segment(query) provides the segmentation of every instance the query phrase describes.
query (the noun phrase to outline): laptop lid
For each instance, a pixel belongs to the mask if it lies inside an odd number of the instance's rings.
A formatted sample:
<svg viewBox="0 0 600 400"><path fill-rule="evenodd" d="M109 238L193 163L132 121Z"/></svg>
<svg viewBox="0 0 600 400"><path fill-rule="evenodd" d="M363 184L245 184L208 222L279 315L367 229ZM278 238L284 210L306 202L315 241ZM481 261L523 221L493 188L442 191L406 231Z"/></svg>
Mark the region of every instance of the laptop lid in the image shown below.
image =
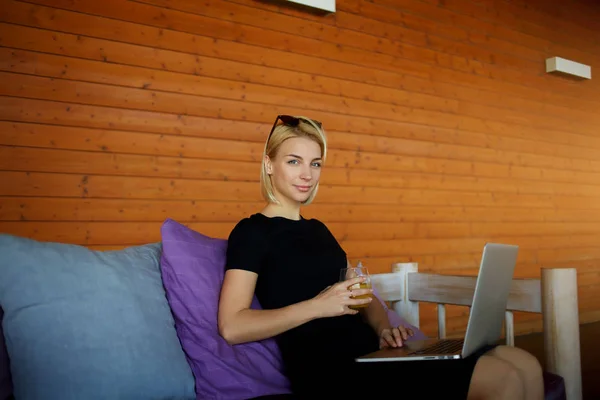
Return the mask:
<svg viewBox="0 0 600 400"><path fill-rule="evenodd" d="M470 313L461 356L467 357L481 347L488 344L495 344L500 338L502 334L502 326L512 282L519 246L494 243L487 243L484 248Z"/></svg>

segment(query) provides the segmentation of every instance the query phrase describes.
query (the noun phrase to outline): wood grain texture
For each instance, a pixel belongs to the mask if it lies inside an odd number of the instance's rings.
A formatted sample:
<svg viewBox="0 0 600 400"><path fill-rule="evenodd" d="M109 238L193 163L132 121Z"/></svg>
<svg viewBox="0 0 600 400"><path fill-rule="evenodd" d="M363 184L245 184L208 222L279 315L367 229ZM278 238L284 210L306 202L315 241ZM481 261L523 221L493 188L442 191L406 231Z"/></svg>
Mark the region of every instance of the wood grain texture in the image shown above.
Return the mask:
<svg viewBox="0 0 600 400"><path fill-rule="evenodd" d="M361 261L375 272L390 272L394 263L416 262L420 272L470 276L476 275L484 243L492 240L521 246L515 277L540 279L542 267L577 267L580 320L598 318L600 275L600 136L600 84L597 79L579 82L544 73L544 58L557 55L600 68L600 10L578 0L566 5L542 1L440 0L344 0L335 14L319 15L280 3L249 0L107 0L99 3L80 0L0 0L0 180L0 231L45 240L75 243L101 250L160 240L160 224L169 217L212 236L225 237L238 220L261 209L258 175L265 137L277 113L307 115L323 121L329 137L330 150L316 202L304 210L304 216L324 220L346 250L351 262ZM465 329L468 309L462 305L445 306L446 334L451 337ZM539 316L514 311L515 333L543 328ZM437 334L437 309L423 304L419 323L427 334Z"/></svg>
<svg viewBox="0 0 600 400"><path fill-rule="evenodd" d="M436 274L417 273L409 275L408 285L409 289L409 299L413 301L468 306L472 305L476 282L476 277L457 276ZM512 284L508 299L507 310L535 313L541 313L541 287L539 279L515 279Z"/></svg>

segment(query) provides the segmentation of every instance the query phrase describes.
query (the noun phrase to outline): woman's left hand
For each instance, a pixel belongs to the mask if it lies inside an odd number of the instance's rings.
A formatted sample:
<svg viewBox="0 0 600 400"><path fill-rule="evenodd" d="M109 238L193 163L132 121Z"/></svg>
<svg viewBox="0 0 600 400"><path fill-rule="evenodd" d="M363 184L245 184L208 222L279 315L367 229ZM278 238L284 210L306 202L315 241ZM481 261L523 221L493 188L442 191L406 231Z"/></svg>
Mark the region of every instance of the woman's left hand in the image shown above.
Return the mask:
<svg viewBox="0 0 600 400"><path fill-rule="evenodd" d="M402 326L396 327L387 327L381 330L379 335L380 341L379 345L380 349L383 348L392 347L394 348L403 346L403 342L409 338L409 337L414 335L414 333L410 328L406 328Z"/></svg>

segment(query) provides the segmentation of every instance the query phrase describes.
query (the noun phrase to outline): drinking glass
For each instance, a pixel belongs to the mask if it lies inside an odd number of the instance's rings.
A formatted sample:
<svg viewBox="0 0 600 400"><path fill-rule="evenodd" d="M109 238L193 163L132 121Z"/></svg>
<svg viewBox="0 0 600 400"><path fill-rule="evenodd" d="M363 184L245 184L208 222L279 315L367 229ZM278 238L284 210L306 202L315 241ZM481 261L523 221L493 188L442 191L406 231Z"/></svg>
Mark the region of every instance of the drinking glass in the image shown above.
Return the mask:
<svg viewBox="0 0 600 400"><path fill-rule="evenodd" d="M369 289L372 287L371 280L367 267L361 266L363 265L359 263L356 267L344 268L340 270L340 282L344 281L358 277L365 277L365 280L363 282L355 284L348 288L352 290L361 289ZM356 309L368 307L369 303L364 304L348 306L352 309ZM353 296L353 298L359 299L363 299L372 296L371 294L365 294L367 295Z"/></svg>

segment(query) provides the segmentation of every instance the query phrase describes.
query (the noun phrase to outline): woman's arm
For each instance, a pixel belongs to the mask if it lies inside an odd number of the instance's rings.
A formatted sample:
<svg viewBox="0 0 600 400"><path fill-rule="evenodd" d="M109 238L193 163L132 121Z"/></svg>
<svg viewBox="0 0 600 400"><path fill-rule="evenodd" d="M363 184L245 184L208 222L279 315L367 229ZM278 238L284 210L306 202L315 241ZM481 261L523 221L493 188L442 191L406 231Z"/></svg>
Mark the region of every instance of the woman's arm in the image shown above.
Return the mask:
<svg viewBox="0 0 600 400"><path fill-rule="evenodd" d="M236 344L265 339L279 334L317 318L329 317L347 314L354 314L358 312L347 307L351 305L358 305L371 303L371 299L353 299L347 287L361 282L364 278L355 278L332 286L311 299L278 309L268 310L258 310L250 309L258 275L253 272L236 269L231 269L226 271L220 297L220 301L218 313L218 326L220 335L230 344ZM370 294L370 289L353 290L356 295Z"/></svg>
<svg viewBox="0 0 600 400"><path fill-rule="evenodd" d="M380 334L382 330L387 328L391 328L387 314L381 303L375 299L369 306L361 310L361 313L370 326L379 334Z"/></svg>
<svg viewBox="0 0 600 400"><path fill-rule="evenodd" d="M309 300L283 308L272 310L258 310L250 309L251 302L253 297L258 274L243 270L232 269L226 271L221 291L218 318L219 334L230 344L236 344L245 342L261 340L279 334L309 321L317 317L317 312Z"/></svg>

